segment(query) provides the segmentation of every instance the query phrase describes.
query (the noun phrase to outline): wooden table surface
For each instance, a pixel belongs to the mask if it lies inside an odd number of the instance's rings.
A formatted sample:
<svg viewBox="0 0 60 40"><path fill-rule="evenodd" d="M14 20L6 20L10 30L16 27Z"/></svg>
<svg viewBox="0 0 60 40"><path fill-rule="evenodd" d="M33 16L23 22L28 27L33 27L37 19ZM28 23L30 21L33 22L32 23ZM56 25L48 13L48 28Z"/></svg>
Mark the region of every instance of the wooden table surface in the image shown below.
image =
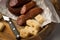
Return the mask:
<svg viewBox="0 0 60 40"><path fill-rule="evenodd" d="M0 40L16 40L16 39L13 33L10 28L9 24L7 22L3 22L5 26L5 30L4 28L3 32L0 32ZM19 32L19 28L16 24L18 30Z"/></svg>

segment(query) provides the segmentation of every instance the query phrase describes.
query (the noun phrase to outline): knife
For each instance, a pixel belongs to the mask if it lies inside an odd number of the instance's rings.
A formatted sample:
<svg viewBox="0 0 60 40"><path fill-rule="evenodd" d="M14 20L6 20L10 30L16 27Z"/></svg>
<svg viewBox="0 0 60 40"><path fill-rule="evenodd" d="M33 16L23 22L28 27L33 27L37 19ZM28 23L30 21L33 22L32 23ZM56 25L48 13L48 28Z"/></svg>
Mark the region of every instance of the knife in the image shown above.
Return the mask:
<svg viewBox="0 0 60 40"><path fill-rule="evenodd" d="M4 21L8 22L12 31L15 35L17 40L20 38L19 32L17 30L11 19L12 18L6 17L8 16L3 16Z"/></svg>

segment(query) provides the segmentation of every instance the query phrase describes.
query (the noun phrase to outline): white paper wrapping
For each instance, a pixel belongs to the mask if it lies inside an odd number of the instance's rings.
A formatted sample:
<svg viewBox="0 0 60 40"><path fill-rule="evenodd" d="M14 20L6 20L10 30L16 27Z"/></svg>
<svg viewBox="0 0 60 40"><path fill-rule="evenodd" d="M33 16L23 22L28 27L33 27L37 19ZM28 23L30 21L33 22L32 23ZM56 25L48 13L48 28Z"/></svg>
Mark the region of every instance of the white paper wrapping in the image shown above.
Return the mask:
<svg viewBox="0 0 60 40"><path fill-rule="evenodd" d="M7 9L6 6L8 0L1 0L0 3L0 12L5 15L15 20L17 20L17 16L16 16L12 14L8 11L8 7Z"/></svg>
<svg viewBox="0 0 60 40"><path fill-rule="evenodd" d="M33 0L36 1L38 6L41 7L45 11L42 13L42 15L45 19L44 23L41 25L42 28L44 25L46 25L52 22L55 22L55 23L60 23L60 19L59 16L57 14L54 8L50 2L47 0L47 2L45 3L45 0ZM2 12L4 14L13 19L16 20L17 18L16 16L10 13L8 10L8 8L6 8L6 2L7 0L3 0L0 2L0 12ZM49 5L47 6L46 3ZM47 3L48 2L48 3ZM50 10L51 9L51 10ZM53 9L53 10L52 10Z"/></svg>

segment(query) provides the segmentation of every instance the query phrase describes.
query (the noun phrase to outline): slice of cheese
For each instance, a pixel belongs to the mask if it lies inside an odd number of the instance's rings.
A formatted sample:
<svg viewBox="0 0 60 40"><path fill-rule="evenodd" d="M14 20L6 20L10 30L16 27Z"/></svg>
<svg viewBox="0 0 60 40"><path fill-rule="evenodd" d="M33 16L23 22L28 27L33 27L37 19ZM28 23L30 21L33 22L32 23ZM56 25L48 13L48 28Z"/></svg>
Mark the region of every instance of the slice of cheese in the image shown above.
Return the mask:
<svg viewBox="0 0 60 40"><path fill-rule="evenodd" d="M33 35L37 35L37 34L39 30L37 30L33 27L25 26L25 30L28 30L25 32L28 32Z"/></svg>
<svg viewBox="0 0 60 40"><path fill-rule="evenodd" d="M23 38L27 38L29 35L29 31L28 33L25 29L21 29L20 32L20 36Z"/></svg>
<svg viewBox="0 0 60 40"><path fill-rule="evenodd" d="M39 14L39 16L38 14L35 18L37 22L38 21L41 25L44 21L44 17L43 16Z"/></svg>
<svg viewBox="0 0 60 40"><path fill-rule="evenodd" d="M35 21L37 20L31 19L29 20L27 20L26 23L27 25L36 29L38 29L40 26L39 22Z"/></svg>

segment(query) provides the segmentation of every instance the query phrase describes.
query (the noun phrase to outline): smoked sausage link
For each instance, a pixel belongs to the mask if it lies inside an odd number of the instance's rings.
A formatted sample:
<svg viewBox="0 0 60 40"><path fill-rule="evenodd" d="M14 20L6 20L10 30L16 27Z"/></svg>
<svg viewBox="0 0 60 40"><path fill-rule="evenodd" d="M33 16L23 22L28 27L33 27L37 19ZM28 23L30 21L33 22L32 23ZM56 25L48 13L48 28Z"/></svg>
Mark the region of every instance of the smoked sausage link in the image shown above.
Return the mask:
<svg viewBox="0 0 60 40"><path fill-rule="evenodd" d="M17 24L22 26L23 23L23 26L25 21L27 21L23 18L25 18L25 15L20 15L22 16L19 16L17 20Z"/></svg>
<svg viewBox="0 0 60 40"><path fill-rule="evenodd" d="M12 7L16 7L21 6L31 1L32 0L10 0L9 4L11 8Z"/></svg>
<svg viewBox="0 0 60 40"><path fill-rule="evenodd" d="M37 15L42 13L43 11L41 8L37 7L34 8L29 11L24 15L19 16L17 20L17 24L20 25L22 25L26 23L26 20L33 18Z"/></svg>
<svg viewBox="0 0 60 40"><path fill-rule="evenodd" d="M15 8L11 8L13 7L8 6L8 10L13 14L17 16L21 15L20 14L21 7Z"/></svg>
<svg viewBox="0 0 60 40"><path fill-rule="evenodd" d="M28 3L22 6L24 7L21 8L21 12L19 13L24 14L27 12L27 11L36 6L36 2L34 1L32 1Z"/></svg>
<svg viewBox="0 0 60 40"><path fill-rule="evenodd" d="M19 2L17 0L10 0L9 3L10 7L16 6L15 5Z"/></svg>

